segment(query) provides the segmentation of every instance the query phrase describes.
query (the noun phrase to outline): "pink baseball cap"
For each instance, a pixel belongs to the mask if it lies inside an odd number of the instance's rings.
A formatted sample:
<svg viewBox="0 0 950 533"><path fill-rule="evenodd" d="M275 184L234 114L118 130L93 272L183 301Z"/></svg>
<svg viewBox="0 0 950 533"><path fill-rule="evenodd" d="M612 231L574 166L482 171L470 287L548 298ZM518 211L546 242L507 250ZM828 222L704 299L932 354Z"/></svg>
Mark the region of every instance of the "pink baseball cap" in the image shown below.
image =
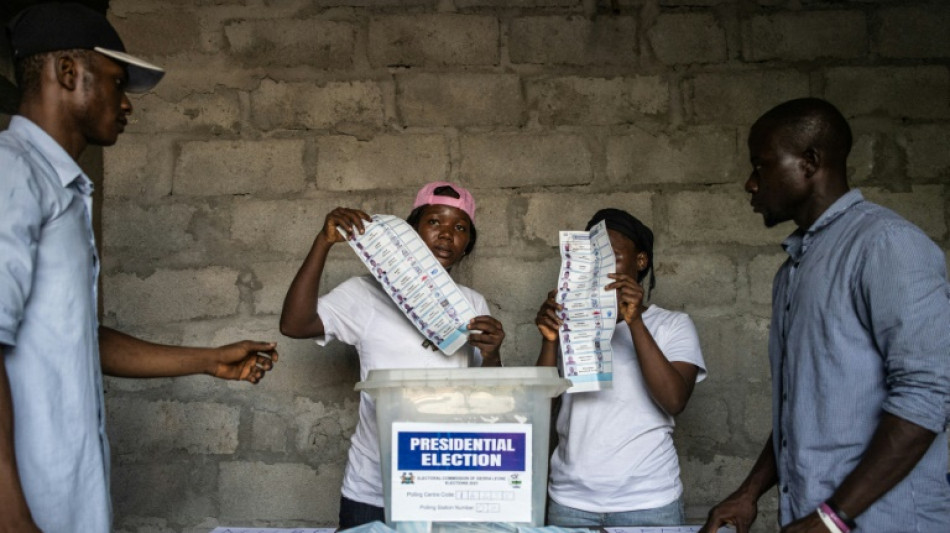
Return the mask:
<svg viewBox="0 0 950 533"><path fill-rule="evenodd" d="M467 214L474 225L475 221L475 202L473 197L470 192L460 186L450 182L442 181L427 183L418 192L413 205L413 209L426 205L445 205L457 208L461 210ZM458 193L459 198L435 194L435 190L441 187L448 187Z"/></svg>

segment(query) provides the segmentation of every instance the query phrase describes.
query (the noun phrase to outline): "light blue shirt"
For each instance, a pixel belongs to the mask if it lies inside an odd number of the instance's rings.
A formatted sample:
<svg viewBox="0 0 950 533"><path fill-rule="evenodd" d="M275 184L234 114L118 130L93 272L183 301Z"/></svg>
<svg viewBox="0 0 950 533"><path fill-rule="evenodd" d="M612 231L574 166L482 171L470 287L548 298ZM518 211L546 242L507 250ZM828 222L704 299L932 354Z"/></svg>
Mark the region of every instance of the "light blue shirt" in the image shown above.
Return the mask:
<svg viewBox="0 0 950 533"><path fill-rule="evenodd" d="M773 380L773 443L779 478L780 521L783 525L813 512L820 503L830 497L861 459L884 411L938 433L936 440L914 470L900 483L857 518L858 530L889 533L950 531L950 487L946 482L948 442L945 429L950 413L950 299L944 253L920 230L888 209L866 201L858 190L852 190L837 200L806 232L797 231L782 243L790 257L775 276L769 350Z"/></svg>
<svg viewBox="0 0 950 533"><path fill-rule="evenodd" d="M20 479L35 522L46 533L70 532L107 533L111 530L111 508L109 496L109 454L104 422L101 369L98 350L96 290L98 264L90 216L92 184L73 159L48 135L28 119L16 115L0 137L0 341L13 398L15 450Z"/></svg>

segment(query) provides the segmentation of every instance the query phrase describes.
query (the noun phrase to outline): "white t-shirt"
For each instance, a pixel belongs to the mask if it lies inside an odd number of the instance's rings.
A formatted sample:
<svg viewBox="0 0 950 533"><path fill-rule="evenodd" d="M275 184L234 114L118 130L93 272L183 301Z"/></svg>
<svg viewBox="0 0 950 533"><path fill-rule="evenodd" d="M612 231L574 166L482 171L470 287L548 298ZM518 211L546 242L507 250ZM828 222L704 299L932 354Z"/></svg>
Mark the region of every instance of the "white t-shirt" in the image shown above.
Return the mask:
<svg viewBox="0 0 950 533"><path fill-rule="evenodd" d="M644 382L628 325L619 321L612 338L613 358L613 388L595 392L564 394L556 425L559 441L551 460L549 496L559 504L586 511L604 513L649 509L669 504L682 495L678 461L672 438L674 420L652 400ZM645 325L668 360L691 363L699 368L697 382L706 378L706 371L695 327L686 314L651 306L642 314Z"/></svg>
<svg viewBox="0 0 950 533"><path fill-rule="evenodd" d="M401 368L455 368L481 365L481 353L468 343L451 356L422 345L426 339L401 312L372 276L366 275L349 279L318 300L317 310L325 328L325 336L316 340L322 345L335 338L356 348L360 359L360 379L365 380L369 370ZM352 437L341 494L352 500L380 507L384 506L377 425L374 402L368 394L361 392L358 424ZM460 291L474 309L477 316L489 315L489 308L483 296L469 288L459 285Z"/></svg>

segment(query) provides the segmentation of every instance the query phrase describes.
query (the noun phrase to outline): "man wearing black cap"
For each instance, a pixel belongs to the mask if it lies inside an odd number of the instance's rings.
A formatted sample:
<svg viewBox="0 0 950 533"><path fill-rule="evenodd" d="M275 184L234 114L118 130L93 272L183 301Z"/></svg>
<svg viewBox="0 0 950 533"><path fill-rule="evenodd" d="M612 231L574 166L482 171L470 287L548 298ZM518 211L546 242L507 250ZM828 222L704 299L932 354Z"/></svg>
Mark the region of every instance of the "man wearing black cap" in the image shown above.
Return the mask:
<svg viewBox="0 0 950 533"><path fill-rule="evenodd" d="M99 265L91 223L91 182L75 162L87 145L111 146L123 130L132 107L125 93L149 91L163 76L162 69L126 54L117 33L102 15L79 4L38 4L20 13L8 26L21 96L20 106L7 131L0 133L0 361L0 521L0 532L65 532L106 533L111 530L111 507L109 497L109 451L104 425L102 373L126 377L161 377L206 373L227 379L259 381L277 356L272 343L245 341L213 349L176 347L151 344L97 324L97 289Z"/></svg>

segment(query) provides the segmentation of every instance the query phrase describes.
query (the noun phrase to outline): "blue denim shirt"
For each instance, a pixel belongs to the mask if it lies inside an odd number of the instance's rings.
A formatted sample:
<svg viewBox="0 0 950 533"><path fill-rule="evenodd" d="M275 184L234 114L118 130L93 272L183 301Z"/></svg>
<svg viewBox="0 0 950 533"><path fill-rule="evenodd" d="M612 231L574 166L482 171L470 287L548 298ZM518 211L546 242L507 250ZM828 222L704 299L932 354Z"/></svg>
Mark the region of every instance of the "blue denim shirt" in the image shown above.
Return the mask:
<svg viewBox="0 0 950 533"><path fill-rule="evenodd" d="M108 533L111 529L111 512L108 488L109 455L104 424L101 368L98 351L96 289L98 266L90 215L92 185L76 163L49 135L24 117L16 116L0 137L0 343L13 398L15 451L20 479L35 522L45 533L70 532Z"/></svg>
<svg viewBox="0 0 950 533"><path fill-rule="evenodd" d="M883 533L950 531L950 487L947 483L947 425L950 407L950 295L944 254L923 232L893 212L865 200L859 191L853 190L837 200L806 232L797 231L782 243L790 257L775 276L769 350L773 382L773 443L779 478L780 521L783 525L810 513L835 490L860 461L884 411L938 433L937 439L913 471L900 483L857 518L858 529Z"/></svg>

